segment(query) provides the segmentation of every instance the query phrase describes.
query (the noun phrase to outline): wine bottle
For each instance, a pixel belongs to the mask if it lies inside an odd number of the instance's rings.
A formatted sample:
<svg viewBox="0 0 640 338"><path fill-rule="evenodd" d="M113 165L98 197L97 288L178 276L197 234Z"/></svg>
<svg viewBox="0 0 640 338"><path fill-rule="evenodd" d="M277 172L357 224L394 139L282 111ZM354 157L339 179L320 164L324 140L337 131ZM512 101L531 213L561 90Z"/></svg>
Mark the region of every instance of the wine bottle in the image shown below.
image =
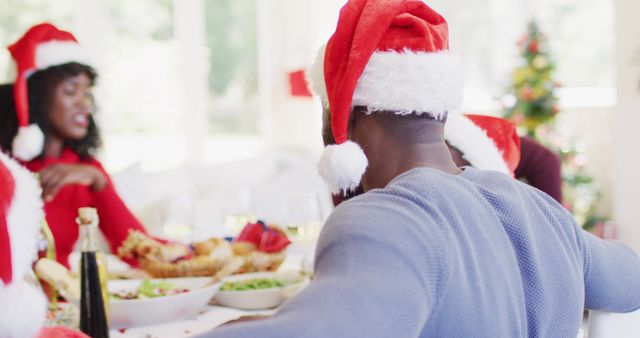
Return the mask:
<svg viewBox="0 0 640 338"><path fill-rule="evenodd" d="M80 227L81 253L81 264L80 269L81 277L80 322L80 330L86 334L93 338L109 338L109 333L107 315L108 311L105 305L109 303L106 294L106 276L101 278L99 259L99 252L97 246L97 233L98 215L96 209L92 208L79 208L77 222Z"/></svg>

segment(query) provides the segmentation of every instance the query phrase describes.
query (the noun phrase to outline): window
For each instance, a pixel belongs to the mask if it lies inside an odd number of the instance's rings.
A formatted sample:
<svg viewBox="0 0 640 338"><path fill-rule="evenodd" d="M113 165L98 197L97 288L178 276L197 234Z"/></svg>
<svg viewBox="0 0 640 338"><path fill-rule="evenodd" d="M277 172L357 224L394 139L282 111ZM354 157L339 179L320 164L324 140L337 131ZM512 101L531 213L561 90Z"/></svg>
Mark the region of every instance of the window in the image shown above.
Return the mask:
<svg viewBox="0 0 640 338"><path fill-rule="evenodd" d="M515 42L524 34L529 19L535 18L545 33L549 36L551 51L557 66L555 77L564 87L560 92L561 100L565 105L580 104L570 97L588 97L596 105L600 102L611 103L614 72L613 57L614 29L613 1L590 0L434 0L429 4L446 17L450 25L450 38L451 48L463 57L466 78L465 109L471 111L495 111L500 109L499 100L505 92L511 70L520 60Z"/></svg>
<svg viewBox="0 0 640 338"><path fill-rule="evenodd" d="M206 28L206 41L209 71L208 76L208 100L209 132L221 132L255 133L258 116L258 62L257 39L257 11L256 0L216 0L205 2Z"/></svg>
<svg viewBox="0 0 640 338"><path fill-rule="evenodd" d="M565 87L606 87L613 86L614 76L613 52L614 48L614 1L590 0L544 0L537 3L540 20L542 27L553 39L550 39L551 47L557 62L557 78Z"/></svg>
<svg viewBox="0 0 640 338"><path fill-rule="evenodd" d="M28 28L38 22L49 21L74 33L95 58L100 76L96 90L100 123L105 133L105 164L111 169L121 169L138 160L146 168L160 169L198 160L228 160L254 153L267 144L264 140L269 137L281 143L305 131L276 128L286 122L315 118L307 105L287 97L286 72L310 64L319 35L333 31L339 8L347 0L305 0L293 1L247 0L149 0L145 1L111 0L100 1L2 0L0 4L0 48L14 41ZM573 96L583 103L585 96L596 103L606 97L613 98L613 0L430 0L429 4L446 17L450 24L452 49L463 57L466 77L465 110L472 112L498 112L513 68L519 60L516 42L524 33L528 19L535 16L543 30L549 34L553 55L557 64L556 78L565 87L560 94L562 99ZM0 52L0 79L3 83L15 80L7 75L10 63L9 53Z"/></svg>
<svg viewBox="0 0 640 338"><path fill-rule="evenodd" d="M15 81L15 75L12 70L13 66L10 54L6 51L6 47L17 40L24 32L34 24L45 21L53 21L65 29L71 26L72 18L71 1L43 0L4 0L0 2L0 51L0 83L6 83Z"/></svg>
<svg viewBox="0 0 640 338"><path fill-rule="evenodd" d="M180 111L180 64L177 53L177 48L173 33L172 3L170 0L144 1L110 0L105 3L103 19L106 25L94 33L103 37L98 47L101 56L99 105L104 116L102 123L113 134L154 133L175 133Z"/></svg>

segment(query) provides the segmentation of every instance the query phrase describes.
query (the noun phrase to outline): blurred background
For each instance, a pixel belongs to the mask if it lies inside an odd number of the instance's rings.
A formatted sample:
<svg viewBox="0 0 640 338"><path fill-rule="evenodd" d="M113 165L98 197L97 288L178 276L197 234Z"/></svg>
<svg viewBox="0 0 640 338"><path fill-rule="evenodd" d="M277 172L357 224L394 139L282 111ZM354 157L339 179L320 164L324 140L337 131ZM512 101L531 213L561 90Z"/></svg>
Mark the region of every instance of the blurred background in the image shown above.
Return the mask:
<svg viewBox="0 0 640 338"><path fill-rule="evenodd" d="M75 34L90 53L100 75L95 93L99 108L98 119L103 130L104 145L100 158L111 173L123 198L149 228L175 236L202 236L231 232L237 217L259 217L271 222L287 224L292 196L306 196L314 211L306 218L323 219L331 210L329 195L315 172L315 161L322 148L320 103L300 90L300 72L310 65L317 50L335 28L338 12L345 0L8 0L0 0L0 45L8 46L36 22L48 21ZM640 215L635 208L640 198L640 186L635 170L640 164L636 135L640 116L640 24L633 13L640 13L640 2L633 0L436 0L427 3L449 20L452 47L464 60L466 79L464 112L504 116L524 98L518 83L518 71L531 65L532 56L542 55L531 71L540 71L552 86L535 95L553 95L553 118L545 121L546 131L536 135L563 157L566 205L577 215L579 222L604 236L621 238L640 251ZM14 77L8 52L0 52L0 83L12 82ZM533 21L544 36L540 37L541 50L532 51L522 37L532 37L529 24ZM187 230L171 224L188 224Z"/></svg>

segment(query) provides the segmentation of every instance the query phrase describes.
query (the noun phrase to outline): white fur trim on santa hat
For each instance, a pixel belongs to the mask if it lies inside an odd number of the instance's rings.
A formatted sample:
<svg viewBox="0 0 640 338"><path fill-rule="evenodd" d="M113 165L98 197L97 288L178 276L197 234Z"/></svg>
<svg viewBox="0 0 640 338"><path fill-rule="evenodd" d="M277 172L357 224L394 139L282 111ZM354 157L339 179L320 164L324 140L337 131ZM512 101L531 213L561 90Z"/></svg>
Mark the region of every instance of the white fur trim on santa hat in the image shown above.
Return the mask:
<svg viewBox="0 0 640 338"><path fill-rule="evenodd" d="M38 233L41 227L41 223L44 218L43 205L41 198L41 189L34 175L15 161L4 154L0 152L0 160L4 163L11 173L15 182L15 186L14 195L7 213L7 224L11 242L12 270L13 279L18 280L25 276L30 269L32 263L35 259L37 254L37 239Z"/></svg>
<svg viewBox="0 0 640 338"><path fill-rule="evenodd" d="M0 337L5 338L30 338L36 336L40 329L45 318L46 310L46 300L43 293L32 285L29 284L23 280L16 280L5 287L0 280Z"/></svg>
<svg viewBox="0 0 640 338"><path fill-rule="evenodd" d="M15 190L7 214L7 223L11 246L12 282L8 285L4 285L0 280L0 337L32 337L37 333L45 316L46 301L42 292L24 281L25 277L37 255L37 235L44 217L40 196L41 189L33 174L6 155L0 152L0 159L12 174L15 182Z"/></svg>
<svg viewBox="0 0 640 338"><path fill-rule="evenodd" d="M402 115L417 113L427 113L437 118L443 117L447 112L457 110L461 104L463 83L461 65L459 58L450 52L443 52L431 53L406 51L399 53L394 51L386 52L375 52L371 57L364 71L359 80L354 93L352 106L366 106L371 111L387 110Z"/></svg>
<svg viewBox="0 0 640 338"><path fill-rule="evenodd" d="M469 162L473 167L484 170L490 170L502 172L511 175L510 171L505 162L501 152L492 139L488 136L486 132L475 124L468 118L461 114L456 113L454 114L449 114L445 126L445 138L448 143L459 150L462 154L463 158Z"/></svg>
<svg viewBox="0 0 640 338"><path fill-rule="evenodd" d="M44 134L37 124L32 124L26 127L20 127L17 134L14 138L12 144L12 154L14 157L23 161L29 161L41 154L44 146Z"/></svg>
<svg viewBox="0 0 640 338"><path fill-rule="evenodd" d="M58 65L74 62L86 65L91 65L90 59L84 49L77 42L71 41L60 41L55 40L39 44L36 48L35 59L36 66L39 70Z"/></svg>
<svg viewBox="0 0 640 338"><path fill-rule="evenodd" d="M328 96L325 82L324 77L324 58L327 45L325 42L319 49L316 55L316 57L312 66L308 71L307 76L307 80L313 92L320 97L323 107L329 108Z"/></svg>
<svg viewBox="0 0 640 338"><path fill-rule="evenodd" d="M336 194L357 188L368 165L368 160L362 149L357 143L351 141L347 141L341 144L326 146L321 157L318 163L318 170L320 175L328 185L332 193Z"/></svg>
<svg viewBox="0 0 640 338"><path fill-rule="evenodd" d="M437 118L444 116L447 112L457 110L462 102L463 88L462 64L458 56L448 51L431 53L406 50L401 52L390 51L373 53L365 69L360 77L353 95L352 106L367 106L371 112L382 110L393 111L400 115L423 113L427 113ZM317 58L309 73L311 86L315 93L320 96L326 108L328 104L326 85L324 79L324 48L321 48Z"/></svg>

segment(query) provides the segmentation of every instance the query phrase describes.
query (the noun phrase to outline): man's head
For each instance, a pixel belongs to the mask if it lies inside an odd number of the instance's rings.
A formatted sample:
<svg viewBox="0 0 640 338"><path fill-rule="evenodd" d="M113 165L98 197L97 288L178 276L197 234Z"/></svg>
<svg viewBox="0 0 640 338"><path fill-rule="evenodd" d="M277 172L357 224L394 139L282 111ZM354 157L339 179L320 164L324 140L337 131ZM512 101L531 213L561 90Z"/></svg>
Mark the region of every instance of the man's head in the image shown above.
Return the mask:
<svg viewBox="0 0 640 338"><path fill-rule="evenodd" d="M335 205L349 198L364 193L363 183L367 182L372 174L377 175L371 171L380 170L375 165L377 154L384 154L385 163L391 162L394 153L405 152L415 148L417 152L424 150L426 156L434 156L433 146L445 141L451 157L457 167L471 166L479 169L497 171L512 175L520 160L520 139L512 122L496 117L479 115L465 115L453 114L445 125L427 115L412 115L408 117L398 117L391 112L376 112L372 114L366 114L364 109L356 107L352 113L349 125L349 138L360 145L369 161L370 165L357 189L341 194L334 194ZM329 110L325 109L323 121L323 138L325 146L335 144L330 125ZM420 156L411 156L419 160ZM431 157L431 165L435 161Z"/></svg>
<svg viewBox="0 0 640 338"><path fill-rule="evenodd" d="M420 130L419 123L430 126L442 124L448 113L457 109L461 100L461 79L458 60L448 52L448 27L445 19L421 1L415 0L386 1L382 0L351 0L342 9L336 30L321 53L311 73L312 85L331 113L326 120L331 127L331 134L326 128L323 133L324 142L336 144L327 148L319 164L320 173L335 193L357 187L368 165L367 157L356 140L357 134L349 133L349 125L354 123L357 131L360 117L367 123L385 123L386 136L398 135L397 142L411 142L410 131ZM426 137L437 137L435 130ZM364 132L363 137L371 137Z"/></svg>
<svg viewBox="0 0 640 338"><path fill-rule="evenodd" d="M454 173L458 171L444 142L444 121L425 114L418 115L414 114L401 117L390 111L377 111L369 114L365 107L356 107L352 113L352 117L348 132L349 139L360 146L368 161L368 166L361 179L362 187L364 191L376 188L382 188L400 174L417 167L426 167L435 168L447 172Z"/></svg>

